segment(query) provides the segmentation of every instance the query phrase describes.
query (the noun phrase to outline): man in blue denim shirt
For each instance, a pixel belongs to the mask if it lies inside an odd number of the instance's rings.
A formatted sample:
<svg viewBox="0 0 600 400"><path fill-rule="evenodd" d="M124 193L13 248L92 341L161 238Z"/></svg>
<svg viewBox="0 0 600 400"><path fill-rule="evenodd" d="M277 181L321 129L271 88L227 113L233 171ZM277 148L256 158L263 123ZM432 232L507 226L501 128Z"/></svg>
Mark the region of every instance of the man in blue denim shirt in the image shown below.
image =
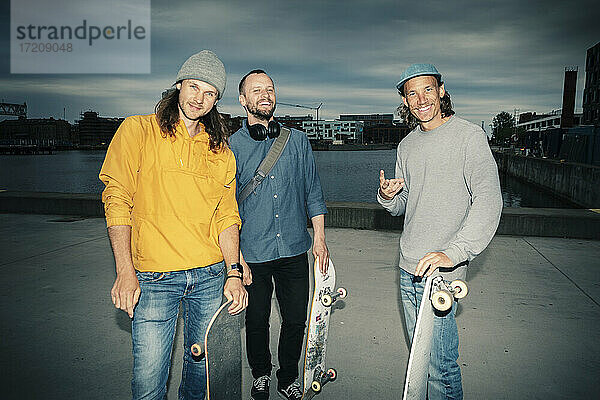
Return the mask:
<svg viewBox="0 0 600 400"><path fill-rule="evenodd" d="M268 399L270 378L272 366L269 345L269 323L273 282L282 317L282 322L278 349L279 369L277 373L279 394L286 399L301 399L300 385L296 382L304 335L309 289L309 272L307 252L311 246L311 239L307 229L307 216L311 219L314 230L313 255L321 260L320 265L322 272L327 267L329 255L325 241L324 215L327 211L312 151L306 135L302 132L292 129L289 140L280 158L263 182L239 206L242 225L240 236L240 245L245 282L248 286L249 303L246 313L246 338L248 358L254 379L251 394L253 399ZM247 114L247 119L239 130L230 137L229 144L236 158L237 170L236 176L238 196L246 183L250 181L261 161L265 158L281 127L273 118L276 102L275 89L272 79L262 70L253 70L243 77L239 85L239 99Z"/></svg>

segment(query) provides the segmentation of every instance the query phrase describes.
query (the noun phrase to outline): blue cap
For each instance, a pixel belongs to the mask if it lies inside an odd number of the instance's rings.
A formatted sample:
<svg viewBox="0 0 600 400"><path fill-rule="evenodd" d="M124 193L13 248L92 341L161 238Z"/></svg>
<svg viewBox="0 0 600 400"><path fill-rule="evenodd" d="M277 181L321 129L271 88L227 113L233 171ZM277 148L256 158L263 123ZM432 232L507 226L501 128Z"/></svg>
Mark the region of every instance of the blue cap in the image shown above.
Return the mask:
<svg viewBox="0 0 600 400"><path fill-rule="evenodd" d="M410 65L402 74L399 81L396 85L396 88L401 92L404 84L409 80L415 77L420 76L426 75L435 76L438 80L441 79L441 75L438 71L434 65L430 64L419 63Z"/></svg>

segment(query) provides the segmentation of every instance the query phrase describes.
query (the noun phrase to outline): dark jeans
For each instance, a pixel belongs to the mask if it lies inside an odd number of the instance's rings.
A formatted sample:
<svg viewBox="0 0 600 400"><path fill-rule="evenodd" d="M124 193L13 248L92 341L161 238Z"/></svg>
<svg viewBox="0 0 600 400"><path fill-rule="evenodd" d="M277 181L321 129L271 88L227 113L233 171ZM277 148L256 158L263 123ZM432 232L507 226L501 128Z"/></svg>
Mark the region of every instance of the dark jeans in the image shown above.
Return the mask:
<svg viewBox="0 0 600 400"><path fill-rule="evenodd" d="M249 296L249 302L246 312L246 342L248 359L254 378L265 375L270 375L272 367L269 343L269 324L273 286L273 281L282 319L278 348L278 359L280 368L277 372L278 387L286 387L298 378L298 364L301 354L306 323L306 317L308 302L309 280L308 257L306 252L298 256L283 258L263 263L248 263L252 271L253 283L247 289Z"/></svg>

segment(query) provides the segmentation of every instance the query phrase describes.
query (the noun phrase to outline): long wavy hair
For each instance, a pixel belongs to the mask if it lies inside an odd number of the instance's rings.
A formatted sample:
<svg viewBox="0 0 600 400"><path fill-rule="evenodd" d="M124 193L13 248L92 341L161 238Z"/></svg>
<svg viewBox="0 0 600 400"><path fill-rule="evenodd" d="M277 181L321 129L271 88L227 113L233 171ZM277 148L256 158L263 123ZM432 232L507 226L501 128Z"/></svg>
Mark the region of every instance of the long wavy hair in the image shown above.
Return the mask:
<svg viewBox="0 0 600 400"><path fill-rule="evenodd" d="M160 127L163 138L174 138L177 125L180 119L179 112L179 97L180 89L172 88L164 92L160 101L156 104L155 109L156 117ZM213 151L217 151L227 144L227 140L229 136L229 131L224 119L217 109L216 104L207 114L199 118L199 122L203 124L209 136L209 148Z"/></svg>
<svg viewBox="0 0 600 400"><path fill-rule="evenodd" d="M404 101L397 109L396 111L400 117L408 127L410 131L411 131L419 125L419 121L410 111L409 107L404 104ZM440 103L441 111L442 118L448 117L456 113L453 111L451 99L448 91L445 91L445 95L440 99ZM444 83L438 79L438 88ZM399 89L399 93L403 98L405 97L403 92ZM404 86L401 87L404 89Z"/></svg>

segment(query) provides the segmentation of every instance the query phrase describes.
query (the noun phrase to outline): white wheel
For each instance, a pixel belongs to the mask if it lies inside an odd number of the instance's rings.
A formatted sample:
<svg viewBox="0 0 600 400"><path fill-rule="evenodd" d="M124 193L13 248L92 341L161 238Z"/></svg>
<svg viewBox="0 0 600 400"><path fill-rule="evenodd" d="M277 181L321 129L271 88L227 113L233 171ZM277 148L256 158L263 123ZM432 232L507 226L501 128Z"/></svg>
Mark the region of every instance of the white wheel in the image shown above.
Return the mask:
<svg viewBox="0 0 600 400"><path fill-rule="evenodd" d="M330 381L335 381L337 377L337 372L334 368L330 368L329 370L328 368L327 374L329 378Z"/></svg>
<svg viewBox="0 0 600 400"><path fill-rule="evenodd" d="M345 288L341 287L342 288L338 288L337 291L339 293L339 297L343 299L344 298L347 296L347 290Z"/></svg>
<svg viewBox="0 0 600 400"><path fill-rule="evenodd" d="M461 299L465 297L468 293L468 288L465 282L461 280L455 280L451 282L450 286L456 299Z"/></svg>
<svg viewBox="0 0 600 400"><path fill-rule="evenodd" d="M332 302L333 304L333 299L331 295L325 294L327 295L323 295L321 301L324 306L327 307L331 306Z"/></svg>
<svg viewBox="0 0 600 400"><path fill-rule="evenodd" d="M321 386L320 382L316 381L313 381L311 385L312 390L316 393L319 393L321 390Z"/></svg>
<svg viewBox="0 0 600 400"><path fill-rule="evenodd" d="M452 307L452 297L450 293L444 290L441 290L433 293L431 300L434 308L439 311L446 311Z"/></svg>
<svg viewBox="0 0 600 400"><path fill-rule="evenodd" d="M202 345L197 343L196 343L191 346L191 352L193 356L198 357L202 357L204 354L204 350Z"/></svg>

